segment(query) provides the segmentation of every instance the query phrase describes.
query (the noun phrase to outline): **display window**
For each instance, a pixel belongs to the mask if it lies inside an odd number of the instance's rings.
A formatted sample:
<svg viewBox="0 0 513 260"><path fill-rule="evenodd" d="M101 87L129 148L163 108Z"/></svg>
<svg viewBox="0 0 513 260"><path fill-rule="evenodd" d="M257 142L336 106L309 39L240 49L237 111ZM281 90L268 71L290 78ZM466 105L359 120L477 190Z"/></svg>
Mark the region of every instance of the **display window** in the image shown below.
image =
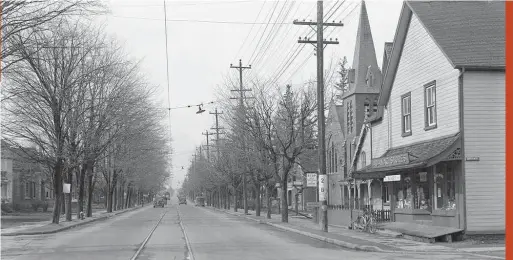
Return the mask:
<svg viewBox="0 0 513 260"><path fill-rule="evenodd" d="M419 172L415 173L415 189L416 193L414 195L414 209L421 209L429 211L431 211L432 206L431 205L431 199L429 185L427 177L428 173L425 171L421 172Z"/></svg>
<svg viewBox="0 0 513 260"><path fill-rule="evenodd" d="M413 207L413 201L412 180L410 174L401 174L401 181L397 184L399 185L395 185L396 203L396 208L401 209L412 209Z"/></svg>
<svg viewBox="0 0 513 260"><path fill-rule="evenodd" d="M456 209L456 187L455 178L454 163L450 162L437 164L435 168L434 180L435 202L434 208L440 210L452 210Z"/></svg>

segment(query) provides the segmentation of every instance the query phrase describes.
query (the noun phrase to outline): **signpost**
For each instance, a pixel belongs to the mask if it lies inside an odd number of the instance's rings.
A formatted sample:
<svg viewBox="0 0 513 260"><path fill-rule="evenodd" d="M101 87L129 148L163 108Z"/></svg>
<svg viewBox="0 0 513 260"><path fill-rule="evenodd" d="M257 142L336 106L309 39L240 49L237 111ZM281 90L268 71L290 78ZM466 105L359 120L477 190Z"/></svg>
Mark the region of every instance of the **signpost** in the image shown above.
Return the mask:
<svg viewBox="0 0 513 260"><path fill-rule="evenodd" d="M319 175L319 202L322 202L327 200L327 175Z"/></svg>

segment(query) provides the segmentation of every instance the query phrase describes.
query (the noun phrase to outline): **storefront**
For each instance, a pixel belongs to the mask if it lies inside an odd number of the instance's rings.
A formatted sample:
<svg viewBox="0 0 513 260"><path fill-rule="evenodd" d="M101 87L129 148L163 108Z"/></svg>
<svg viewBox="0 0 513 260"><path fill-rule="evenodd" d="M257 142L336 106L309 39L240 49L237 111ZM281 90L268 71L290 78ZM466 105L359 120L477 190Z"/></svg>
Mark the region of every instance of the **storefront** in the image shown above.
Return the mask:
<svg viewBox="0 0 513 260"><path fill-rule="evenodd" d="M401 148L401 152L410 151L398 154L396 150L391 150L382 157L373 160L370 166L353 173L353 178L361 180L379 180L382 185L378 186L372 186L372 194L381 194L383 207L391 209L391 220L397 222L406 222L427 225L450 227L462 229L464 215L462 164L459 155L460 148L459 143L459 138L453 138L448 141L442 142L427 143Z"/></svg>

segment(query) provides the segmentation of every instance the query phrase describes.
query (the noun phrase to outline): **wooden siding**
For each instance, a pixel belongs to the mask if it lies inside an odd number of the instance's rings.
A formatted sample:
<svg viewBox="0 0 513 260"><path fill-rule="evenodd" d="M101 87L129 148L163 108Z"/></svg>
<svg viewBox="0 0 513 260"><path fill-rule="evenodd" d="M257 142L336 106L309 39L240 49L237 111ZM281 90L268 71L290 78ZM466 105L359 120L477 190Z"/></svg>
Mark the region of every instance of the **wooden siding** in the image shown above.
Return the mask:
<svg viewBox="0 0 513 260"><path fill-rule="evenodd" d="M480 161L466 161L465 165L467 225L468 232L504 232L505 228L505 109L505 72L465 72L463 77L464 123L465 157L479 157Z"/></svg>
<svg viewBox="0 0 513 260"><path fill-rule="evenodd" d="M459 131L458 81L459 71L453 68L443 53L420 23L417 17L413 14L400 60L395 80L391 92L391 96L388 105L393 114L391 114L391 145L395 147L448 135ZM425 128L424 105L424 85L436 79L437 124L437 128L426 131ZM411 95L412 135L404 137L402 136L401 117L401 95L411 91Z"/></svg>
<svg viewBox="0 0 513 260"><path fill-rule="evenodd" d="M371 128L367 129L367 133L364 139L358 158L357 165L356 169L358 170L362 168L363 168L364 165L361 164L362 160L362 152L366 153L365 154L365 166L370 164L371 160Z"/></svg>
<svg viewBox="0 0 513 260"><path fill-rule="evenodd" d="M389 135L390 131L389 124L389 114L387 109L385 107L382 121L376 124L373 124L370 133L372 136L372 158L377 158L382 156L389 148Z"/></svg>

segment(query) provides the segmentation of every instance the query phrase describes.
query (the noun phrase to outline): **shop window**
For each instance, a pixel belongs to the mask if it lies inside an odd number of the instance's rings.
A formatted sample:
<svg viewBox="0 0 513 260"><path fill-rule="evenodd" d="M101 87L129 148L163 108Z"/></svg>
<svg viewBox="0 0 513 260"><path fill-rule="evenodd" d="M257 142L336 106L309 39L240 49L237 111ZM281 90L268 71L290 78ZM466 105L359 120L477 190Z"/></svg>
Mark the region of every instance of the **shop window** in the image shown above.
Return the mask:
<svg viewBox="0 0 513 260"><path fill-rule="evenodd" d="M427 172L416 172L415 175L416 192L414 195L414 208L417 209L421 209L431 211L431 199L427 177Z"/></svg>
<svg viewBox="0 0 513 260"><path fill-rule="evenodd" d="M400 185L396 185L397 188L395 189L396 199L396 208L401 209L412 209L413 207L412 180L410 175L403 175L405 174L401 175L401 180L399 184Z"/></svg>
<svg viewBox="0 0 513 260"><path fill-rule="evenodd" d="M455 191L456 190L455 183L455 177L454 168L451 163L442 163L437 165L436 166L436 172L434 175L434 189L436 198L435 201L435 209L444 210L452 210L456 208Z"/></svg>

